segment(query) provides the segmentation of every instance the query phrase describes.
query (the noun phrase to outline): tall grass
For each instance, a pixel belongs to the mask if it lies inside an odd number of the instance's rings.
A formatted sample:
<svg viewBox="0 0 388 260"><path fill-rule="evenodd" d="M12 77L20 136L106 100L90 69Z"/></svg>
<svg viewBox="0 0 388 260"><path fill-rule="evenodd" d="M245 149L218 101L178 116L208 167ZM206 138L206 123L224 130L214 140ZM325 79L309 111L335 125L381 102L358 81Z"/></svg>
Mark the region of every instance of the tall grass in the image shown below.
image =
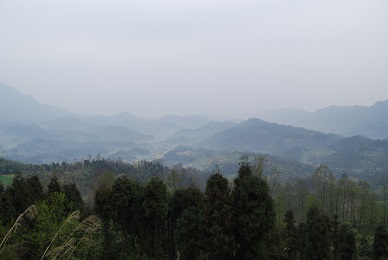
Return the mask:
<svg viewBox="0 0 388 260"><path fill-rule="evenodd" d="M68 259L70 257L81 242L92 240L94 234L97 232L101 225L101 220L97 217L95 215L91 215L85 219L78 225L74 229L62 245L51 250L46 256L55 256L51 259L55 259L63 257L69 253Z"/></svg>
<svg viewBox="0 0 388 260"><path fill-rule="evenodd" d="M78 210L73 212L69 215L69 216L64 222L59 229L53 238L50 242L42 256L41 259L42 260L45 256L47 252L51 246L53 242L54 242L58 235L60 233L67 223L68 223L75 220L79 220L80 216L80 211Z"/></svg>
<svg viewBox="0 0 388 260"><path fill-rule="evenodd" d="M30 207L26 209L23 213L20 214L13 225L8 231L0 244L0 253L8 239L12 234L12 233L16 232L18 228L22 225L23 221L27 219L31 219L29 220L35 219L38 213L37 206L35 205L31 205Z"/></svg>

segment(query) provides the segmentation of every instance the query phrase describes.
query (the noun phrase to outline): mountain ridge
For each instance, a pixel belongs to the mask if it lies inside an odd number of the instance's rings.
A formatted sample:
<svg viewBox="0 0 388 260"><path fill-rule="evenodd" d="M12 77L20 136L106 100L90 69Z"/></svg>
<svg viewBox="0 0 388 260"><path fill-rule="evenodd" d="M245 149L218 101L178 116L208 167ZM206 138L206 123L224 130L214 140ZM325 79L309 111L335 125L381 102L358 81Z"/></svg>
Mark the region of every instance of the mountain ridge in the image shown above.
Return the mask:
<svg viewBox="0 0 388 260"><path fill-rule="evenodd" d="M320 131L326 133L332 133L346 136L361 135L374 139L384 139L388 138L388 118L386 115L388 112L388 100L378 101L371 106L363 106L359 105L351 106L331 106L320 109L313 112L309 112L301 110L289 109L283 109L261 112L258 116L266 121L283 124L287 124L302 127L308 129Z"/></svg>

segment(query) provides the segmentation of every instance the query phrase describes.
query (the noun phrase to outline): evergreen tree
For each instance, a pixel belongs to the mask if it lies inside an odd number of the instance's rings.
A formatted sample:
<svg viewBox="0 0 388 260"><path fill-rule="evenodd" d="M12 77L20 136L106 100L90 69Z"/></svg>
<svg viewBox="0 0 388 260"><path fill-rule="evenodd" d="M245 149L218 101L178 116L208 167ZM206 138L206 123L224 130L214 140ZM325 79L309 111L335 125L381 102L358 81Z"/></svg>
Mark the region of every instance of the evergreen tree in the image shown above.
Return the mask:
<svg viewBox="0 0 388 260"><path fill-rule="evenodd" d="M69 184L65 184L62 186L62 190L66 197L68 201L67 210L70 212L77 210L80 210L82 213L84 210L84 203L81 195L75 183L71 183Z"/></svg>
<svg viewBox="0 0 388 260"><path fill-rule="evenodd" d="M34 203L34 198L35 197L31 196L31 191L25 179L19 174L17 174L13 180L11 186L6 189L6 193L12 201L13 208L15 209L17 216L21 213Z"/></svg>
<svg viewBox="0 0 388 260"><path fill-rule="evenodd" d="M218 171L212 174L206 184L206 188L203 208L202 213L203 219L204 239L203 243L204 247L203 250L209 259L228 259L234 256L235 252L235 242L233 234L233 219L232 204L228 180Z"/></svg>
<svg viewBox="0 0 388 260"><path fill-rule="evenodd" d="M112 213L116 223L120 225L125 237L130 233L130 228L131 220L130 222L131 214L132 203L134 199L132 192L133 188L132 187L133 185L131 180L124 176L116 179L112 187Z"/></svg>
<svg viewBox="0 0 388 260"><path fill-rule="evenodd" d="M380 259L387 259L388 257L388 233L384 226L380 225L376 228L374 235L373 245L372 252L373 259L379 260Z"/></svg>
<svg viewBox="0 0 388 260"><path fill-rule="evenodd" d="M352 228L350 223L346 222L341 224L338 233L338 259L345 260L350 260L355 259L356 255L356 233L354 229Z"/></svg>
<svg viewBox="0 0 388 260"><path fill-rule="evenodd" d="M61 185L60 185L56 176L52 177L47 187L47 194L52 194L50 193L59 192L57 193L61 192Z"/></svg>
<svg viewBox="0 0 388 260"><path fill-rule="evenodd" d="M170 207L168 220L169 246L169 259L176 259L177 255L176 254L175 242L182 240L175 238L175 233L178 229L184 228L181 223L179 228L177 226L177 222L179 221L183 222L184 221L179 219L181 218L183 213L188 209L191 208L190 211L193 212L197 209L202 205L203 195L199 188L191 184L188 188L182 188L175 191L172 198L170 202ZM179 231L182 237L182 235L185 231ZM182 255L182 250L180 249ZM178 245L178 249L180 248Z"/></svg>
<svg viewBox="0 0 388 260"><path fill-rule="evenodd" d="M240 163L238 174L234 181L233 198L233 206L236 229L236 240L238 244L238 259L247 259L268 258L268 247L266 241L268 233L275 223L275 217L273 201L269 193L269 189L266 181L259 177L252 174L252 168L248 160L243 158L243 159Z"/></svg>
<svg viewBox="0 0 388 260"><path fill-rule="evenodd" d="M110 221L112 217L112 204L111 200L112 194L112 189L106 185L102 185L95 191L94 202L94 210L97 216L101 219L102 223L102 234L103 238L102 245L103 248L102 253L103 251L102 259L112 259L114 255L111 244L112 240L110 228Z"/></svg>
<svg viewBox="0 0 388 260"><path fill-rule="evenodd" d="M28 187L29 185L30 192L30 196L32 196L34 202L35 201L42 199L44 195L43 188L43 187L38 177L36 176L32 176L26 179L26 180Z"/></svg>
<svg viewBox="0 0 388 260"><path fill-rule="evenodd" d="M199 259L200 255L201 243L201 230L200 215L200 211L199 207L192 206L185 209L177 221L175 233L175 242L176 248L179 253L179 259L185 260L186 259Z"/></svg>
<svg viewBox="0 0 388 260"><path fill-rule="evenodd" d="M305 259L318 260L330 259L330 234L329 221L326 215L321 214L319 209L316 205L309 208L307 215L306 234Z"/></svg>
<svg viewBox="0 0 388 260"><path fill-rule="evenodd" d="M12 202L12 198L9 192L3 192L5 193L1 196L0 197L0 218L2 222L3 225L6 226L10 225L16 218L17 216L16 210L13 205Z"/></svg>
<svg viewBox="0 0 388 260"><path fill-rule="evenodd" d="M331 224L331 228L332 244L333 248L332 252L333 256L333 260L337 260L338 259L338 255L339 237L339 228L340 224L338 215L334 215Z"/></svg>
<svg viewBox="0 0 388 260"><path fill-rule="evenodd" d="M286 257L291 260L297 258L299 248L298 241L297 231L295 227L295 221L293 213L290 209L285 213L284 217L284 221L286 224L286 226L284 230L283 237L285 244Z"/></svg>
<svg viewBox="0 0 388 260"><path fill-rule="evenodd" d="M151 257L155 258L160 259L164 257L164 253L163 242L165 231L165 223L168 211L167 190L166 186L160 178L156 177L152 177L147 184L144 189L144 197L143 208L149 224L148 229L149 238L148 241L148 253Z"/></svg>

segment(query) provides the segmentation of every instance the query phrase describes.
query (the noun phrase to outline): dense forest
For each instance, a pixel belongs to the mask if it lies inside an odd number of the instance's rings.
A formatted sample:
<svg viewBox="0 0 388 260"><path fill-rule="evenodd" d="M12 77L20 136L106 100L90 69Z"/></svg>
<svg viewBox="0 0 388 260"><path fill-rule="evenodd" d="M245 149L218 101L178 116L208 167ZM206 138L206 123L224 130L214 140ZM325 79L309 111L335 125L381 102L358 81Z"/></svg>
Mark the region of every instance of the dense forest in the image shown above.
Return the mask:
<svg viewBox="0 0 388 260"><path fill-rule="evenodd" d="M168 168L157 162L144 161L134 164L97 158L71 163L35 165L28 165L0 159L0 171L3 176L12 176L12 181L6 185L0 184L0 258L15 259L388 259L388 238L387 227L388 221L386 175L380 175L380 188L372 187L366 182L352 179L345 172L338 179L326 165L319 165L310 175L282 182L280 171L275 167L268 168L268 158L260 156L253 159L243 156L239 164L234 178L227 178L218 167L210 174L179 166Z"/></svg>

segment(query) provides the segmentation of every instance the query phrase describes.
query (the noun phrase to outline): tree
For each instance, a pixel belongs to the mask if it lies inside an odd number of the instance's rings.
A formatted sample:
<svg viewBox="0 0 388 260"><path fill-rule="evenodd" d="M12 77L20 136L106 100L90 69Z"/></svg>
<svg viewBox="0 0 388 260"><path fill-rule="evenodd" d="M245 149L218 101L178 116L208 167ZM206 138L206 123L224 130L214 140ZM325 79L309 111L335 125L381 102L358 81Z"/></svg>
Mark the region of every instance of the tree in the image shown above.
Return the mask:
<svg viewBox="0 0 388 260"><path fill-rule="evenodd" d="M156 177L152 177L147 184L144 189L144 197L143 208L145 212L145 216L148 218L149 224L148 231L149 229L149 244L148 249L149 255L160 260L164 255L163 243L162 243L164 231L165 226L164 226L167 214L168 208L167 194L167 190L166 186L160 178Z"/></svg>
<svg viewBox="0 0 388 260"><path fill-rule="evenodd" d="M97 216L101 219L102 223L102 233L103 239L102 243L103 251L102 249L103 254L102 259L111 259L113 254L111 245L112 239L110 229L110 221L112 217L112 201L111 203L112 189L105 185L101 185L96 191L94 197L94 210Z"/></svg>
<svg viewBox="0 0 388 260"><path fill-rule="evenodd" d="M16 215L18 215L23 212L23 211L34 203L34 199L31 195L31 191L26 181L20 174L16 175L10 187L7 188L6 193L12 201L13 207L16 211Z"/></svg>
<svg viewBox="0 0 388 260"><path fill-rule="evenodd" d="M232 204L228 180L223 176L219 170L211 175L206 184L206 188L203 208L202 213L203 219L204 241L204 251L209 259L228 259L234 256L236 247L233 232L233 219Z"/></svg>
<svg viewBox="0 0 388 260"><path fill-rule="evenodd" d="M355 259L356 255L356 232L351 226L351 224L346 222L341 224L339 229L338 236L338 259L345 260L350 260Z"/></svg>
<svg viewBox="0 0 388 260"><path fill-rule="evenodd" d="M333 260L337 260L338 259L339 251L339 239L340 241L339 234L339 230L340 224L338 215L334 215L332 220L331 223L331 233L333 250L332 251L333 256Z"/></svg>
<svg viewBox="0 0 388 260"><path fill-rule="evenodd" d="M322 214L317 206L313 206L309 208L307 215L306 232L306 240L305 251L304 255L305 259L317 260L330 259L330 237L329 220L327 216Z"/></svg>
<svg viewBox="0 0 388 260"><path fill-rule="evenodd" d="M236 240L239 247L237 255L238 259L248 259L267 258L268 250L266 242L266 238L270 230L274 225L275 221L275 217L273 201L269 193L269 189L265 180L252 174L252 168L250 164L247 160L241 160L238 175L234 180L233 199L233 206L236 229Z"/></svg>
<svg viewBox="0 0 388 260"><path fill-rule="evenodd" d="M380 225L376 228L374 235L373 245L372 252L373 259L386 259L388 256L388 233L384 226Z"/></svg>
<svg viewBox="0 0 388 260"><path fill-rule="evenodd" d="M50 193L59 192L57 193L61 192L61 185L60 185L56 176L52 177L47 187L47 194L52 194Z"/></svg>
<svg viewBox="0 0 388 260"><path fill-rule="evenodd" d="M317 196L320 202L321 208L324 214L327 207L326 202L328 196L327 194L329 189L329 185L332 183L334 178L332 173L329 168L325 165L320 165L315 169L313 174L312 175L312 179L313 185L317 194Z"/></svg>
<svg viewBox="0 0 388 260"><path fill-rule="evenodd" d="M30 196L32 196L33 200L36 201L42 199L44 194L42 185L38 177L34 175L26 179L27 185L29 186L30 192Z"/></svg>
<svg viewBox="0 0 388 260"><path fill-rule="evenodd" d="M130 222L132 204L134 200L133 195L133 184L131 180L124 176L116 179L112 187L112 196L111 200L112 206L112 212L115 222L119 224L125 236L129 235L130 231L130 227L131 221Z"/></svg>
<svg viewBox="0 0 388 260"><path fill-rule="evenodd" d="M188 208L190 212L195 213L198 208L199 210L203 200L203 195L199 188L191 184L188 188L182 188L175 191L172 198L170 202L170 208L168 220L169 248L169 259L176 259L177 256L176 251L177 248L180 252L182 257L184 257L182 254L182 249L181 245L177 245L180 243L189 244L192 242L184 243L189 238L185 237L183 242L181 238L185 236L183 235L188 232L193 232L193 230L188 231L184 230L185 226L181 223L186 223L190 217L193 217L189 220L194 221L192 224L191 229L194 229L196 221L201 221L195 219L193 214L193 216L188 216L188 213L185 213L185 217L183 217L183 214ZM179 233L180 238L175 238L176 232L180 232ZM177 222L181 222L180 227L177 226ZM185 220L181 220L182 217ZM200 216L194 215L198 217Z"/></svg>
<svg viewBox="0 0 388 260"><path fill-rule="evenodd" d="M173 193L178 189L179 189L182 183L182 177L180 173L179 173L177 169L172 169L167 177L167 181L166 181L168 189L169 189L171 193Z"/></svg>
<svg viewBox="0 0 388 260"><path fill-rule="evenodd" d="M177 221L175 233L175 244L180 256L180 259L198 259L200 255L201 243L201 231L200 212L199 207L194 207L192 206L185 209Z"/></svg>
<svg viewBox="0 0 388 260"><path fill-rule="evenodd" d="M260 178L262 178L264 175L265 168L268 162L268 158L267 157L263 155L260 155L254 158L255 162L252 171L253 169L253 174L259 177ZM246 160L247 160L247 157L244 157L241 159Z"/></svg>
<svg viewBox="0 0 388 260"><path fill-rule="evenodd" d="M292 260L297 258L299 248L298 243L297 231L295 227L295 221L293 213L291 210L287 210L287 211L284 216L284 221L286 224L283 235L283 239L285 243L285 248L287 259L288 259Z"/></svg>
<svg viewBox="0 0 388 260"><path fill-rule="evenodd" d="M71 211L80 210L82 213L84 210L84 203L81 195L75 183L71 183L69 184L65 184L62 186L62 190L66 197L69 203L68 202L67 208L68 212L73 212Z"/></svg>

